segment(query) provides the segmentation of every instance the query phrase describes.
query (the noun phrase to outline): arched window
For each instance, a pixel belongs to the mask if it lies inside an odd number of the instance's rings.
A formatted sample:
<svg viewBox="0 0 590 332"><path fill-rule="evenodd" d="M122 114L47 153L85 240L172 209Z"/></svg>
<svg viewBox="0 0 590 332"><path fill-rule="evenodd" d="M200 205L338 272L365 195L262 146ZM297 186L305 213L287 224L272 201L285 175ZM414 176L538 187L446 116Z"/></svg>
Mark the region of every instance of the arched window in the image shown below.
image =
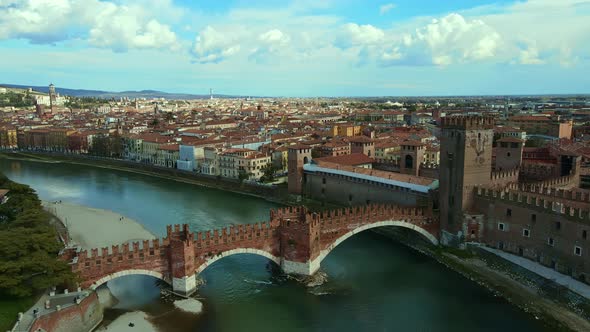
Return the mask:
<svg viewBox="0 0 590 332"><path fill-rule="evenodd" d="M410 155L406 155L405 160L405 168L411 168L409 169L413 168L413 157Z"/></svg>
<svg viewBox="0 0 590 332"><path fill-rule="evenodd" d="M304 164L307 164L309 161L307 156L305 156L303 160Z"/></svg>

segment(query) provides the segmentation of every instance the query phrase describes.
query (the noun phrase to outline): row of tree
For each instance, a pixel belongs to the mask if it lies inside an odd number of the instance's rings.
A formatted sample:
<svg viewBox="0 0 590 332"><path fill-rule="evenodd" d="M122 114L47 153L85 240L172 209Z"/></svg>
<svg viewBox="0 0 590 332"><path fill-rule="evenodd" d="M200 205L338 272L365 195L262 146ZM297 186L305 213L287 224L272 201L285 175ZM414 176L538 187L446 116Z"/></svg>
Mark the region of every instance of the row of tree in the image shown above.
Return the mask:
<svg viewBox="0 0 590 332"><path fill-rule="evenodd" d="M35 100L32 96L27 93L22 93L8 92L6 93L0 94L0 107L27 107L35 105Z"/></svg>
<svg viewBox="0 0 590 332"><path fill-rule="evenodd" d="M97 135L93 137L91 146L88 151L90 155L102 157L115 158L122 158L124 153L124 149L122 137L116 132L110 135L106 134Z"/></svg>
<svg viewBox="0 0 590 332"><path fill-rule="evenodd" d="M0 172L0 188L9 190L8 201L0 205L0 296L19 297L29 296L55 285L60 285L75 282L75 277L68 264L58 258L58 252L62 247L54 228L50 223L51 216L43 209L37 195L33 189L26 185L13 182Z"/></svg>

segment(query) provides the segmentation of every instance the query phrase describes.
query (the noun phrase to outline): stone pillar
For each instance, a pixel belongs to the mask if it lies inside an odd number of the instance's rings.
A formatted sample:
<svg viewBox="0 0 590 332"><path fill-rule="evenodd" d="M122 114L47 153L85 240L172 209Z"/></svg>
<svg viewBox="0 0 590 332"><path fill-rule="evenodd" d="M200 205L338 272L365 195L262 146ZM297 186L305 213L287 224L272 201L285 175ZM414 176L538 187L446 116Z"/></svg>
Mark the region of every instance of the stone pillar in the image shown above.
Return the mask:
<svg viewBox="0 0 590 332"><path fill-rule="evenodd" d="M196 281L196 274L190 276L178 277L173 277L172 282L172 287L174 292L183 295L189 295L196 291L197 286Z"/></svg>
<svg viewBox="0 0 590 332"><path fill-rule="evenodd" d="M319 230L320 222L319 215L310 213L305 209L303 209L296 214L290 216L286 216L280 220L280 236L281 266L284 272L288 274L311 275L315 273L320 267L320 228Z"/></svg>
<svg viewBox="0 0 590 332"><path fill-rule="evenodd" d="M189 231L188 225L183 225L181 230L179 226L175 226L174 232L170 230L168 236L170 239L170 267L172 279L172 284L174 292L184 295L189 295L196 291L195 262L194 234Z"/></svg>
<svg viewBox="0 0 590 332"><path fill-rule="evenodd" d="M284 273L289 274L293 274L309 276L317 272L320 267L320 261L319 256L318 258L305 262L289 261L291 260L281 259L281 267Z"/></svg>

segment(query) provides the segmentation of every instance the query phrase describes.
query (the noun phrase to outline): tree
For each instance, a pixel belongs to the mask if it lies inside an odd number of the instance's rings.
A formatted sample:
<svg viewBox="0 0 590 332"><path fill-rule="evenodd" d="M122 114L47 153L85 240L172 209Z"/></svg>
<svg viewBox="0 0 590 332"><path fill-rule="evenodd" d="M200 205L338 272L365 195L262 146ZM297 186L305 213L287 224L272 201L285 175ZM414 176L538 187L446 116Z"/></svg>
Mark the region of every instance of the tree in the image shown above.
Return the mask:
<svg viewBox="0 0 590 332"><path fill-rule="evenodd" d="M174 116L173 113L169 112L166 112L164 116L164 118L166 122L170 122L174 120Z"/></svg>
<svg viewBox="0 0 590 332"><path fill-rule="evenodd" d="M149 124L150 126L154 128L158 126L160 122L157 118L154 118Z"/></svg>
<svg viewBox="0 0 590 332"><path fill-rule="evenodd" d="M238 174L238 178L242 183L244 180L248 180L252 174L247 172L244 170L239 170Z"/></svg>
<svg viewBox="0 0 590 332"><path fill-rule="evenodd" d="M261 181L264 182L273 182L275 178L275 174L276 170L272 163L269 163L264 167L263 172L263 176L261 177Z"/></svg>
<svg viewBox="0 0 590 332"><path fill-rule="evenodd" d="M55 230L49 223L50 215L44 211L35 192L28 186L12 182L2 174L0 174L0 187L9 190L10 199L4 204L0 206L0 296L5 295L13 297L20 297L29 296L51 286L74 282L76 278L67 263L59 259L57 255L61 247Z"/></svg>

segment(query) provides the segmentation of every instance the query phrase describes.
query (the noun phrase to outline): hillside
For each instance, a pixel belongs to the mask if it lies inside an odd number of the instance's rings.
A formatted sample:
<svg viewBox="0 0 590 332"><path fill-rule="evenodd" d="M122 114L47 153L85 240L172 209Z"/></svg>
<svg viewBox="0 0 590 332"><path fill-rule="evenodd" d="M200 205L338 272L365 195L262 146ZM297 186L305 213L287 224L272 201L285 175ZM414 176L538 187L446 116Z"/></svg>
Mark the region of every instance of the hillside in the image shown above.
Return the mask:
<svg viewBox="0 0 590 332"><path fill-rule="evenodd" d="M182 93L171 93L153 90L130 91L114 92L98 90L72 89L56 87L56 92L64 96L87 97L105 98L105 99L126 97L131 98L147 98L149 99L154 98L177 99L187 100L188 99L205 99L211 97L208 95L186 94ZM29 86L9 84L0 84L0 87L23 89L31 88L35 91L47 94L49 88L46 86ZM222 95L214 94L214 98L240 98L240 96Z"/></svg>

